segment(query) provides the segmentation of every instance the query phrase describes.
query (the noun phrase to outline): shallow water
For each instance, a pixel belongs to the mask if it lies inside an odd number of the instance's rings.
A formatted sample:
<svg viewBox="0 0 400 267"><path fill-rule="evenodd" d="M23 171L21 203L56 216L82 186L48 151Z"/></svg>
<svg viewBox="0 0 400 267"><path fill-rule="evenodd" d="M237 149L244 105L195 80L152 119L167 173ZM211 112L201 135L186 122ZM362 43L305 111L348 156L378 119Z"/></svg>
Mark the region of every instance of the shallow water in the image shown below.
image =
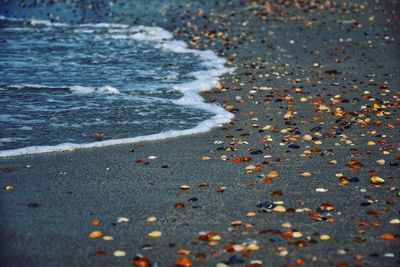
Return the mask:
<svg viewBox="0 0 400 267"><path fill-rule="evenodd" d="M210 89L218 83L218 76L229 70L223 67L224 60L217 57L213 52L188 49L185 43L172 40L172 34L158 27L130 26L119 24L90 24L72 25L33 20L28 21L0 18L0 151L35 146L53 146L66 143L85 144L107 140L117 140L163 133L167 138L169 132L191 129L202 124L203 131L229 119L231 116L219 107L204 103L198 92ZM45 150L36 148L35 151L53 151L49 147ZM204 122L213 118L218 120Z"/></svg>

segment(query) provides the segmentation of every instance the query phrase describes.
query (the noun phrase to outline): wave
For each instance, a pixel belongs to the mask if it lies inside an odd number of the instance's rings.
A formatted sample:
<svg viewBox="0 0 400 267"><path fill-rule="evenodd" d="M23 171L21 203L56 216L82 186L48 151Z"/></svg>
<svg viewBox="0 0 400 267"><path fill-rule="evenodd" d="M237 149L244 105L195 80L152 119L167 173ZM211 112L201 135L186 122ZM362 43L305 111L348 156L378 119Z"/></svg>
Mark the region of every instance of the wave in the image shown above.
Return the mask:
<svg viewBox="0 0 400 267"><path fill-rule="evenodd" d="M0 157L18 156L20 155L52 152L69 151L82 148L100 147L114 145L139 142L144 141L151 141L193 134L204 133L217 126L229 122L233 119L234 115L216 104L206 103L199 93L210 90L219 83L219 76L233 71L235 69L225 67L226 60L220 57L210 50L199 50L188 48L188 44L183 41L173 40L173 33L159 27L141 26L133 26L122 24L105 23L72 25L61 23L55 23L48 21L32 19L27 21L32 25L42 25L48 27L69 27L80 28L82 34L92 34L93 32L86 29L106 28L111 38L125 38L149 42L154 42L158 48L176 53L188 53L197 56L200 60L202 65L208 68L206 70L189 73L189 76L193 77L195 81L179 84L175 84L172 88L177 91L181 92L183 96L175 100L168 100L175 104L206 111L212 113L212 117L200 123L193 128L184 130L172 130L155 134L126 138L92 142L80 144L72 143L65 143L53 146L32 146L16 149L0 151ZM95 93L113 95L118 95L122 93L116 88L107 85L99 87L87 87L79 86L61 87L57 89L68 89L71 93L82 94L90 94ZM46 86L38 85L11 85L16 87L46 88ZM9 19L1 16L0 15L0 19ZM17 19L11 19L9 20L24 21Z"/></svg>

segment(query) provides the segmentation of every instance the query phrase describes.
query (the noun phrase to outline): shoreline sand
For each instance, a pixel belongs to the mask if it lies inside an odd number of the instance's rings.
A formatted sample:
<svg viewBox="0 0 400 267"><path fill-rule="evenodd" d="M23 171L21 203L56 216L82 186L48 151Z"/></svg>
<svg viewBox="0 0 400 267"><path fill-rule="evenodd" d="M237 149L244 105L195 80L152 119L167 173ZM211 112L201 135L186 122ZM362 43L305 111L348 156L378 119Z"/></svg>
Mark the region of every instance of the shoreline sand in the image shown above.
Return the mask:
<svg viewBox="0 0 400 267"><path fill-rule="evenodd" d="M341 2L298 6L264 5L256 1L222 1L214 4L171 1L170 6L161 10L166 16L149 18L146 24L155 24L174 32L176 36L190 42L194 48L211 49L229 60L237 73L222 76L221 86L202 95L208 102L217 102L236 114L233 122L206 133L156 141L0 159L1 266L131 266L137 254L141 254L160 266L201 266L229 265L244 266L394 266L399 263L399 130L398 112L399 104L398 34L399 22L398 5L389 1L383 5L372 2L357 1L347 5ZM144 24L143 18L129 14L129 8L114 8L122 13L106 17L120 22ZM100 8L88 10L86 15L93 19L104 19L99 15L109 11ZM111 236L113 240L105 241L103 236Z"/></svg>

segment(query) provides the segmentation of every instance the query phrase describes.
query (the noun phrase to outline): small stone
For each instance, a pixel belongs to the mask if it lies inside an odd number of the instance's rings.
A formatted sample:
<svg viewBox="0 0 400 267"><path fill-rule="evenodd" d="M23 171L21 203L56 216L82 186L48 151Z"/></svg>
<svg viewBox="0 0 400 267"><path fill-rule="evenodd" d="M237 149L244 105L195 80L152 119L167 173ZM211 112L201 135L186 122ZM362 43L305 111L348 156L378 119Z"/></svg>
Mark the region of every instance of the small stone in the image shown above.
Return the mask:
<svg viewBox="0 0 400 267"><path fill-rule="evenodd" d="M393 234L387 233L385 234L380 235L380 238L384 239L391 240L395 238Z"/></svg>
<svg viewBox="0 0 400 267"><path fill-rule="evenodd" d="M229 105L225 106L225 109L229 111L233 111L237 108L236 107L232 105Z"/></svg>
<svg viewBox="0 0 400 267"><path fill-rule="evenodd" d="M277 205L273 203L269 202L263 202L265 203L261 203L257 205L257 209L258 207L260 212L265 212L269 213L272 212L272 211Z"/></svg>
<svg viewBox="0 0 400 267"><path fill-rule="evenodd" d="M391 258L395 257L394 253L386 253L385 252L384 257L391 257Z"/></svg>
<svg viewBox="0 0 400 267"><path fill-rule="evenodd" d="M89 234L89 238L94 238L92 239L99 238L100 238L104 235L102 231L94 231Z"/></svg>
<svg viewBox="0 0 400 267"><path fill-rule="evenodd" d="M96 219L93 219L91 222L92 225L96 225L96 226L101 224L100 220Z"/></svg>
<svg viewBox="0 0 400 267"><path fill-rule="evenodd" d="M243 246L239 244L235 244L234 246L233 244L233 250L237 252L240 252L244 250L244 246Z"/></svg>
<svg viewBox="0 0 400 267"><path fill-rule="evenodd" d="M364 165L360 162L356 160L349 160L347 165L351 168L358 169L363 167Z"/></svg>
<svg viewBox="0 0 400 267"><path fill-rule="evenodd" d="M334 210L334 206L332 204L328 203L324 203L320 205L317 210L319 212L329 212Z"/></svg>
<svg viewBox="0 0 400 267"><path fill-rule="evenodd" d="M324 234L320 236L320 240L329 240L330 238L330 236L325 234Z"/></svg>
<svg viewBox="0 0 400 267"><path fill-rule="evenodd" d="M117 220L118 223L126 223L130 221L130 219L123 217L118 217Z"/></svg>
<svg viewBox="0 0 400 267"><path fill-rule="evenodd" d="M244 263L244 259L241 257L237 255L233 255L229 258L228 263L228 265L240 264Z"/></svg>
<svg viewBox="0 0 400 267"><path fill-rule="evenodd" d="M400 224L400 219L392 219L391 221L390 219L390 224Z"/></svg>
<svg viewBox="0 0 400 267"><path fill-rule="evenodd" d="M292 237L297 238L299 238L303 236L301 232L293 232L292 235Z"/></svg>
<svg viewBox="0 0 400 267"><path fill-rule="evenodd" d="M311 141L313 137L309 134L305 134L303 137L303 140L306 141Z"/></svg>
<svg viewBox="0 0 400 267"><path fill-rule="evenodd" d="M135 267L148 267L150 266L150 262L148 258L145 256L138 254L140 255L135 255L137 256L133 259L132 264Z"/></svg>
<svg viewBox="0 0 400 267"><path fill-rule="evenodd" d="M152 231L154 232L151 232L147 235L150 237L157 238L155 237L159 237L163 234L159 231Z"/></svg>
<svg viewBox="0 0 400 267"><path fill-rule="evenodd" d="M249 165L244 168L247 170L255 170L256 168L257 167L253 165Z"/></svg>
<svg viewBox="0 0 400 267"><path fill-rule="evenodd" d="M6 186L5 185L5 190L9 191L13 191L14 189L14 187L10 185Z"/></svg>
<svg viewBox="0 0 400 267"><path fill-rule="evenodd" d="M283 206L280 205L276 206L274 209L273 207L273 211L278 212L286 212L286 208Z"/></svg>
<svg viewBox="0 0 400 267"><path fill-rule="evenodd" d="M326 192L329 190L325 188L316 188L316 190L315 188L316 192Z"/></svg>
<svg viewBox="0 0 400 267"><path fill-rule="evenodd" d="M378 176L373 176L370 178L370 182L374 185L381 185L385 183L385 180L382 178Z"/></svg>
<svg viewBox="0 0 400 267"><path fill-rule="evenodd" d="M121 257L126 256L126 252L121 250L118 250L114 251L113 255L117 257Z"/></svg>
<svg viewBox="0 0 400 267"><path fill-rule="evenodd" d="M191 188L191 186L187 185L183 185L179 187L181 188L180 189L185 191L186 190L192 189Z"/></svg>
<svg viewBox="0 0 400 267"><path fill-rule="evenodd" d="M279 252L279 256L285 257L284 256L288 255L288 251L287 250L283 250Z"/></svg>
<svg viewBox="0 0 400 267"><path fill-rule="evenodd" d="M220 235L215 235L211 237L210 240L215 241L220 241L222 239Z"/></svg>
<svg viewBox="0 0 400 267"><path fill-rule="evenodd" d="M151 216L147 218L146 221L150 222L154 222L158 220L157 219L155 216Z"/></svg>
<svg viewBox="0 0 400 267"><path fill-rule="evenodd" d="M254 242L252 243L248 246L247 245L247 249L249 249L251 251L258 251L260 248L258 244Z"/></svg>
<svg viewBox="0 0 400 267"><path fill-rule="evenodd" d="M279 176L279 173L275 171L271 171L266 175L269 177L274 178Z"/></svg>
<svg viewBox="0 0 400 267"><path fill-rule="evenodd" d="M176 262L176 266L181 266L188 267L192 266L192 264L189 258L184 257L182 258L178 258Z"/></svg>
<svg viewBox="0 0 400 267"><path fill-rule="evenodd" d="M379 159L381 160L377 160L376 163L380 165L384 165L385 164L385 160L383 159Z"/></svg>

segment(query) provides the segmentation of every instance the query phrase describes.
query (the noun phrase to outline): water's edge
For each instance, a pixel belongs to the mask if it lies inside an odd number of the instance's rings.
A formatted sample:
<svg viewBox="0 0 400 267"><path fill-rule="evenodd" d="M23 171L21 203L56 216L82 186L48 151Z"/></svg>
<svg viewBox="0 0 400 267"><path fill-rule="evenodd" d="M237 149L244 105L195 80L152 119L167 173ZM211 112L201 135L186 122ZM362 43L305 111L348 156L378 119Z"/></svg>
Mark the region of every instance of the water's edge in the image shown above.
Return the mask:
<svg viewBox="0 0 400 267"><path fill-rule="evenodd" d="M217 104L206 103L200 93L211 89L218 85L220 76L233 71L233 69L225 67L226 60L217 56L212 50L199 50L188 48L188 44L183 41L172 40L173 34L160 27L136 26L147 32L147 36L139 35L133 38L140 38L144 40L155 42L162 49L177 53L189 53L198 57L205 65L209 66L208 71L200 71L189 74L196 79L187 83L183 83L172 87L183 94L181 98L173 101L175 104L206 111L214 114L210 119L203 121L193 128L184 130L174 130L143 136L139 136L128 138L106 140L80 144L74 143L64 143L52 146L31 146L22 148L0 151L0 157L5 157L54 152L70 151L83 148L90 148L132 143L158 140L208 132L213 128L219 125L227 123L233 119L234 115ZM33 20L29 22L39 24L51 27L64 27L73 26L67 24L53 23L41 20ZM100 23L98 24L89 24L93 27L101 27L116 26L113 24ZM130 25L117 24L118 26L130 28ZM0 16L1 19L9 19L2 16ZM83 26L87 27L88 23ZM80 25L72 25L76 27Z"/></svg>

